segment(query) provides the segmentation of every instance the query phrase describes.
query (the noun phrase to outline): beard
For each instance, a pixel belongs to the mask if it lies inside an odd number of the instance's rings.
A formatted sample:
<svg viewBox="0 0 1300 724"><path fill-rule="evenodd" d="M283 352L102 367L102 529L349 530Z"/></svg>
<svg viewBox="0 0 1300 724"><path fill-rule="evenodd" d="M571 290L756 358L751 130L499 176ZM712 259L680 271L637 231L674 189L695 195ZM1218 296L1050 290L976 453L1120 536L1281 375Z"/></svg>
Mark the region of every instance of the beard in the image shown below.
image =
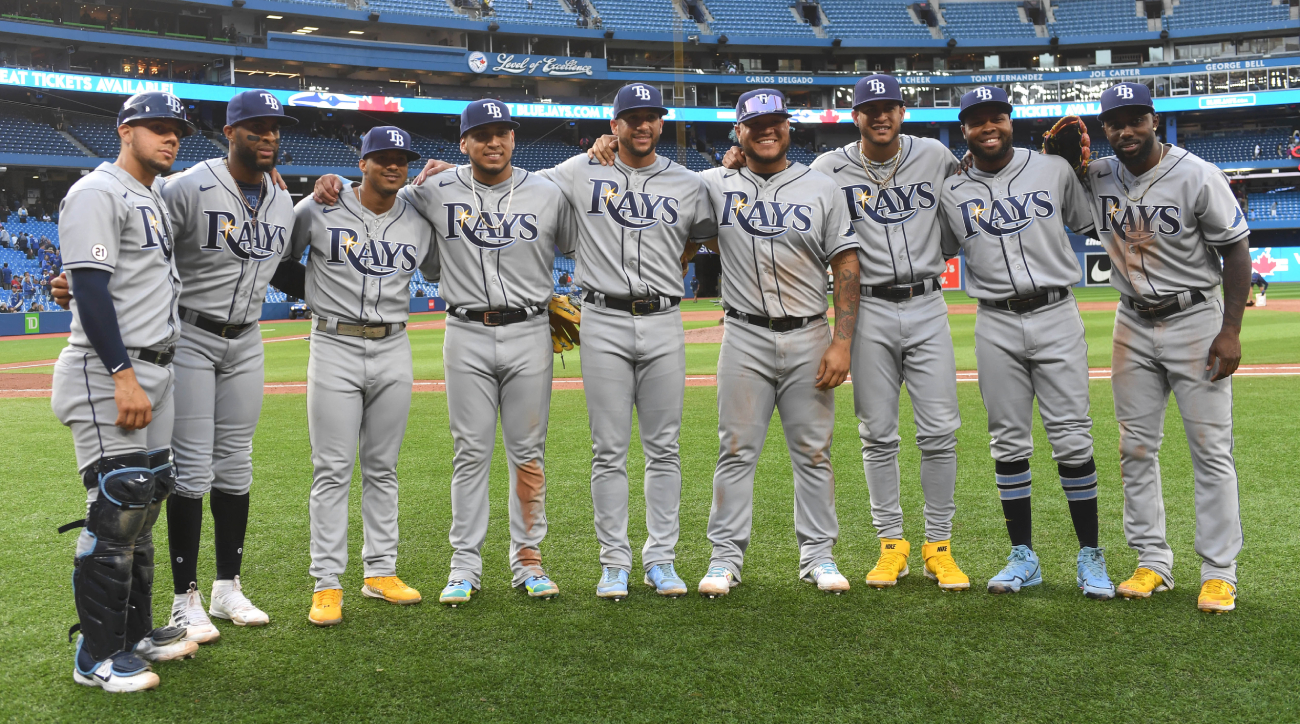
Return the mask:
<svg viewBox="0 0 1300 724"><path fill-rule="evenodd" d="M762 156L756 151L760 148L757 143L751 143L749 148L743 149L746 156L765 163L770 163L778 161L786 156L789 148L789 141L788 139L783 143L778 143L769 158Z"/></svg>
<svg viewBox="0 0 1300 724"><path fill-rule="evenodd" d="M620 148L625 145L628 152L634 157L643 158L655 153L659 139L653 136L649 145L644 151L640 150L632 143L620 144Z"/></svg>
<svg viewBox="0 0 1300 724"><path fill-rule="evenodd" d="M276 148L271 158L266 161L259 160L255 147L247 146L236 142L233 146L236 159L246 168L255 169L260 172L268 172L272 170L276 167L278 160L278 148Z"/></svg>
<svg viewBox="0 0 1300 724"><path fill-rule="evenodd" d="M1134 152L1127 154L1115 148L1116 156L1123 162L1138 160L1148 158L1153 151L1156 141L1156 135L1153 133L1142 142Z"/></svg>
<svg viewBox="0 0 1300 724"><path fill-rule="evenodd" d="M1012 146L1010 136L998 136L1001 146L995 151L986 152L983 148L977 145L968 143L968 148L973 156L983 161L990 162L1001 160L1007 156L1012 150Z"/></svg>
<svg viewBox="0 0 1300 724"><path fill-rule="evenodd" d="M161 161L154 157L147 157L138 153L134 153L138 162L143 166L149 169L157 175L164 175L170 172L174 161Z"/></svg>

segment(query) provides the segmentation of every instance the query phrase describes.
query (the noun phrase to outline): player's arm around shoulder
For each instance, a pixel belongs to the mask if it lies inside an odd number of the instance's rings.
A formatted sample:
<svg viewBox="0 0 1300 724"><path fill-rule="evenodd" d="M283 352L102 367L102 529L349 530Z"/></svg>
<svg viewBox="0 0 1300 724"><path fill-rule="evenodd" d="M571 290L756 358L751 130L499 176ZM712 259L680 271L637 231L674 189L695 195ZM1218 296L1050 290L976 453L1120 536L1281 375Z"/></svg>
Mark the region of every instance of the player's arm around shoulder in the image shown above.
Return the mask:
<svg viewBox="0 0 1300 724"><path fill-rule="evenodd" d="M941 249L944 259L950 259L959 256L963 242L955 230L960 221L958 207L964 186L970 183L969 176L955 172L942 180L938 196L938 225L941 236Z"/></svg>

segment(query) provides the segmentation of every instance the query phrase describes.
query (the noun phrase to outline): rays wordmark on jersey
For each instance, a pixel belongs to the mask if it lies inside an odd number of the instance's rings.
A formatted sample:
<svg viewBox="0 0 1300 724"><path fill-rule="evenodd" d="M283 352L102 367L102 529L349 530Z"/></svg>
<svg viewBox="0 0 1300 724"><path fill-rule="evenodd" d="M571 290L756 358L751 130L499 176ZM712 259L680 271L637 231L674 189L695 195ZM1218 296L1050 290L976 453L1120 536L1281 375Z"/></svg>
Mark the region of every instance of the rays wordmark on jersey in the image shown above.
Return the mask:
<svg viewBox="0 0 1300 724"><path fill-rule="evenodd" d="M417 253L414 245L375 239L363 240L356 230L344 227L327 227L330 237L330 254L325 263L332 265L349 265L363 275L373 277L387 277L399 272L413 272L417 266Z"/></svg>
<svg viewBox="0 0 1300 724"><path fill-rule="evenodd" d="M865 217L878 224L885 225L895 225L903 223L915 216L918 211L933 209L937 203L932 182L926 181L902 186L881 188L878 194L872 195L870 186L863 184L854 184L841 187L848 204L852 221L860 221Z"/></svg>
<svg viewBox="0 0 1300 724"><path fill-rule="evenodd" d="M484 212L481 218L470 204L454 202L444 204L447 214L447 240L458 240L463 237L476 247L489 250L498 250L509 246L517 241L533 242L538 239L537 215L532 213L516 213Z"/></svg>
<svg viewBox="0 0 1300 724"><path fill-rule="evenodd" d="M172 244L167 232L166 226L155 209L147 205L137 205L137 210L140 214L143 222L145 237L145 241L140 248L147 249L160 248L165 258L170 259L172 251Z"/></svg>
<svg viewBox="0 0 1300 724"><path fill-rule="evenodd" d="M607 214L619 225L630 230L642 230L652 227L661 222L671 226L676 224L679 218L679 199L672 197L630 190L620 192L620 186L616 181L605 179L593 179L591 204L587 214L591 216L603 216Z"/></svg>
<svg viewBox="0 0 1300 724"><path fill-rule="evenodd" d="M284 226L260 221L256 219L247 219L237 225L235 215L226 211L203 210L208 222L205 242L201 249L205 251L219 251L225 248L240 260L262 261L276 257L283 251L287 243L287 230Z"/></svg>
<svg viewBox="0 0 1300 724"><path fill-rule="evenodd" d="M1051 218L1056 210L1049 191L1041 190L1006 197L989 202L979 198L969 199L958 204L964 223L965 238L969 239L982 231L992 236L1000 237L1022 232L1040 218Z"/></svg>
<svg viewBox="0 0 1300 724"><path fill-rule="evenodd" d="M1100 227L1100 232L1113 232L1121 239L1127 241L1131 238L1141 240L1149 239L1155 233L1167 236L1177 236L1181 231L1181 208L1174 205L1155 205L1131 204L1125 207L1117 196L1099 195L1103 210Z"/></svg>
<svg viewBox="0 0 1300 724"><path fill-rule="evenodd" d="M739 226L745 233L762 238L774 238L784 234L791 230L798 232L808 232L812 227L812 210L810 205L785 203L770 201L758 201L751 203L747 193L742 191L726 191L724 195L724 211L719 227Z"/></svg>

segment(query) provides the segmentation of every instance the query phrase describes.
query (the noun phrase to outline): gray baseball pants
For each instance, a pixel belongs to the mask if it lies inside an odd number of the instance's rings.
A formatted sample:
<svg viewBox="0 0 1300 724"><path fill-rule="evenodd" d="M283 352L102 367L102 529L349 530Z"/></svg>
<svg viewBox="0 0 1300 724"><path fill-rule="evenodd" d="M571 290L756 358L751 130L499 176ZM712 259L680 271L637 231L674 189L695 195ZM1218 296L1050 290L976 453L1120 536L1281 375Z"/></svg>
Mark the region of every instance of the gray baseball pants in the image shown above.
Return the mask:
<svg viewBox="0 0 1300 724"><path fill-rule="evenodd" d="M337 588L348 561L348 495L360 443L362 499L364 577L395 576L398 539L398 484L396 468L410 409L413 379L410 345L404 330L376 340L338 335L332 332L338 320L331 319L327 331L311 331L307 391L308 424L314 474L309 503L311 538L311 575L317 579L315 591Z"/></svg>
<svg viewBox="0 0 1300 724"><path fill-rule="evenodd" d="M834 426L834 391L814 388L820 360L831 342L831 329L824 319L785 333L777 333L727 317L718 366L718 399L720 452L713 485L714 494L707 532L713 548L710 566L723 565L740 581L744 554L751 537L754 478L774 409L779 411L793 468L795 532L800 551L800 578L822 563L833 560L832 549L839 531L834 502L835 484L830 457Z"/></svg>
<svg viewBox="0 0 1300 724"><path fill-rule="evenodd" d="M961 424L957 395L955 361L946 304L941 293L935 292L900 302L862 296L852 349L851 370L855 409L858 418L865 475L871 500L872 520L879 538L903 538L903 512L900 500L899 443L899 415L900 385L905 383L912 403L917 445L921 452L920 477L924 498L925 537L930 543L951 538L956 478L956 433Z"/></svg>
<svg viewBox="0 0 1300 724"><path fill-rule="evenodd" d="M262 406L264 379L264 357L260 329L255 325L236 338L226 339L184 322L174 362L176 382L173 443L177 479L176 494L188 498L201 498L213 488L234 495L248 494L252 482L252 443Z"/></svg>
<svg viewBox="0 0 1300 724"><path fill-rule="evenodd" d="M1231 378L1211 383L1213 371L1204 371L1209 348L1222 326L1222 303L1216 294L1208 301L1161 320L1144 320L1121 304L1118 310L1114 330L1112 378L1115 410L1120 432L1120 463L1124 489L1124 527L1127 543L1138 552L1138 565L1157 572L1172 586L1173 553L1167 541L1159 455L1170 391L1177 401L1189 447L1193 471L1196 523L1195 552L1202 557L1201 582L1218 578L1236 585L1236 557L1243 545L1238 493L1238 480L1233 457L1232 396Z"/></svg>
<svg viewBox="0 0 1300 724"><path fill-rule="evenodd" d="M450 424L454 451L451 490L452 521L449 538L453 550L450 579L466 580L479 589L482 572L481 550L488 530L491 463L499 413L509 475L510 564L515 586L543 572L539 547L546 534L544 453L552 384L553 356L548 318L545 312L521 323L492 327L448 317L443 353Z"/></svg>
<svg viewBox="0 0 1300 724"><path fill-rule="evenodd" d="M582 372L593 444L591 488L601 566L631 570L632 554L628 536L629 512L629 485L626 464L630 445L633 408L637 416L645 462L644 479L647 539L642 549L642 566L646 571L658 564L674 562L680 531L679 513L682 481L680 468L679 439L684 401L685 374L684 333L679 309L638 316L588 303L582 311Z"/></svg>

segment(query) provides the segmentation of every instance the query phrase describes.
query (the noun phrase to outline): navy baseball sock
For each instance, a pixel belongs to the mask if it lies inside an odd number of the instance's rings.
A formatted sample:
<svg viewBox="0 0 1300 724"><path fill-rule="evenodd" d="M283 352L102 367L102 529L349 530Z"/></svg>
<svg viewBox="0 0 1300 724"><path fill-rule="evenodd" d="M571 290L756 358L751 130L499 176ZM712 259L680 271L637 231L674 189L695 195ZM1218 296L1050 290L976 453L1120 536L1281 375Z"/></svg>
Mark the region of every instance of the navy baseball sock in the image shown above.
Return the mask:
<svg viewBox="0 0 1300 724"><path fill-rule="evenodd" d="M230 494L214 489L210 495L210 505L214 520L214 534L216 557L217 580L231 580L240 573L249 511L250 493L240 495Z"/></svg>
<svg viewBox="0 0 1300 724"><path fill-rule="evenodd" d="M202 498L190 498L174 494L166 498L169 551L175 594L179 595L188 592L191 582L197 582L197 557L203 520Z"/></svg>
<svg viewBox="0 0 1300 724"><path fill-rule="evenodd" d="M1074 467L1058 464L1058 470L1067 499L1071 516L1078 540L1081 547L1098 547L1099 531L1097 496L1097 475L1095 461L1091 458L1082 465Z"/></svg>
<svg viewBox="0 0 1300 724"><path fill-rule="evenodd" d="M1031 506L1032 476L1030 470L1029 459L1007 462L995 461L995 475L1008 532L1012 546L1022 545L1032 549L1032 515Z"/></svg>

